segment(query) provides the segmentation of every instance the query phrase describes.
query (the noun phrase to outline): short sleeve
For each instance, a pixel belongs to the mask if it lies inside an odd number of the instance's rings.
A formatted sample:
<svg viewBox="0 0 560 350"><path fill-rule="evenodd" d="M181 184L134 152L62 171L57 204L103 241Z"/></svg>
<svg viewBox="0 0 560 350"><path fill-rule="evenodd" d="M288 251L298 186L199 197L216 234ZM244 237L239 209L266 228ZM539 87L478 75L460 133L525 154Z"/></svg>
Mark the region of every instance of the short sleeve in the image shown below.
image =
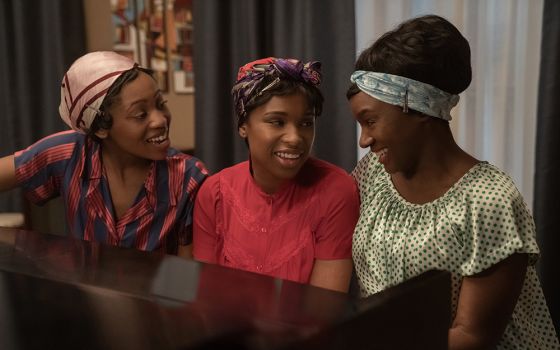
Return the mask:
<svg viewBox="0 0 560 350"><path fill-rule="evenodd" d="M60 190L66 170L71 164L72 156L79 146L83 144L79 139L81 136L83 142L84 136L78 134L72 131L67 131L51 135L38 141L26 149L19 151L14 154L15 161L16 179L19 186L22 187L26 198L35 204L41 205L51 199L60 195Z"/></svg>
<svg viewBox="0 0 560 350"><path fill-rule="evenodd" d="M370 151L360 160L354 169L351 174L357 184L359 191L359 197L360 197L362 206L367 206L375 194L376 190L376 179L382 169L382 164L379 163L376 154Z"/></svg>
<svg viewBox="0 0 560 350"><path fill-rule="evenodd" d="M534 222L521 195L509 177L488 165L482 172L481 181L477 181L468 191L469 193L463 198L466 202L464 219L459 237L463 247L463 261L460 267L462 275L472 275L485 270L515 253L528 253L530 264L535 264L538 257L539 250L536 242Z"/></svg>
<svg viewBox="0 0 560 350"><path fill-rule="evenodd" d="M320 202L321 206L324 211L321 222L317 228L315 239L315 258L325 260L342 259L351 258L352 235L359 216L359 211L360 201L357 187L353 178L349 175L345 175L329 183L328 188L337 190L325 190L322 195Z"/></svg>
<svg viewBox="0 0 560 350"><path fill-rule="evenodd" d="M203 163L196 158L192 157L188 157L185 162L184 170L183 189L181 192L185 202L182 208L181 216L178 221L181 227L178 231L178 240L180 245L188 245L192 243L193 239L193 231L192 227L193 223L193 211L195 204L195 199L201 186L208 176L208 172Z"/></svg>
<svg viewBox="0 0 560 350"><path fill-rule="evenodd" d="M219 180L219 175L213 175L204 182L199 191L195 201L194 212L193 235L193 255L196 260L212 263L218 263L219 239L216 227L216 223L217 209L220 201Z"/></svg>

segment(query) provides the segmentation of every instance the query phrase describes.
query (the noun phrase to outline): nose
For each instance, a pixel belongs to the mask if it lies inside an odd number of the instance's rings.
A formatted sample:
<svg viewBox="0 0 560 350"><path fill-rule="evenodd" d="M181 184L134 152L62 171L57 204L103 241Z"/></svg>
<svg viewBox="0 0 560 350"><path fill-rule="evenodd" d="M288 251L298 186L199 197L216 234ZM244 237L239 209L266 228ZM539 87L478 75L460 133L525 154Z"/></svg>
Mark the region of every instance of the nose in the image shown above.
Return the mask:
<svg viewBox="0 0 560 350"><path fill-rule="evenodd" d="M156 109L151 112L150 119L150 126L153 128L164 128L168 127L170 119L170 116L168 112L157 109Z"/></svg>
<svg viewBox="0 0 560 350"><path fill-rule="evenodd" d="M297 145L302 139L301 130L296 125L292 125L288 124L285 128L285 131L283 135L282 139L286 144L293 145Z"/></svg>
<svg viewBox="0 0 560 350"><path fill-rule="evenodd" d="M364 129L365 128L361 128L359 142L360 147L365 148L369 147L372 145L374 140L373 139Z"/></svg>

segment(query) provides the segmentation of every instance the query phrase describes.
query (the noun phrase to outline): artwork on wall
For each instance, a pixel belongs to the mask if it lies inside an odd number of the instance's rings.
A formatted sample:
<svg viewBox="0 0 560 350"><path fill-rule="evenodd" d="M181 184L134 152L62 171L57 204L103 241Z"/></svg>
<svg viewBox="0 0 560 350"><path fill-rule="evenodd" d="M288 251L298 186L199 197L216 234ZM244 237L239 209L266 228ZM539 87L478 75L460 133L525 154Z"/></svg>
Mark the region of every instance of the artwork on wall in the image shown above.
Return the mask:
<svg viewBox="0 0 560 350"><path fill-rule="evenodd" d="M152 69L161 91L168 92L171 86L176 93L194 93L194 77L192 61L193 48L192 35L192 0L111 0L112 18L114 33L114 50L133 59L141 65ZM169 79L173 80L170 84Z"/></svg>
<svg viewBox="0 0 560 350"><path fill-rule="evenodd" d="M180 93L192 93L194 90L194 77L192 57L193 57L193 42L192 38L193 30L192 5L192 0L167 0L173 3L173 27L174 31L170 38L171 64L173 75L175 92Z"/></svg>
<svg viewBox="0 0 560 350"><path fill-rule="evenodd" d="M136 1L130 2L126 0L111 0L112 19L114 36L113 41L113 50L138 62L140 62L140 57L139 52L137 22L136 24L137 13L142 12L142 8L140 11L133 5L136 5Z"/></svg>

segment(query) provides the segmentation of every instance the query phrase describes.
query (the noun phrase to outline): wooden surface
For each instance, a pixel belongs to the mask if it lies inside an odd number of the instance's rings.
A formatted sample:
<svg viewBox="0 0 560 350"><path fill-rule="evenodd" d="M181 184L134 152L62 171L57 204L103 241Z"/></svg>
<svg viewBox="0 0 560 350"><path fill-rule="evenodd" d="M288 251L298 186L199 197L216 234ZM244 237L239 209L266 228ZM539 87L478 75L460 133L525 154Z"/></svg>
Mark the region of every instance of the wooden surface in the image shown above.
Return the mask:
<svg viewBox="0 0 560 350"><path fill-rule="evenodd" d="M348 295L241 271L184 260L176 257L106 246L63 237L0 227L0 349L254 349L446 349L450 315L450 282L448 273L432 271L366 299L354 299Z"/></svg>

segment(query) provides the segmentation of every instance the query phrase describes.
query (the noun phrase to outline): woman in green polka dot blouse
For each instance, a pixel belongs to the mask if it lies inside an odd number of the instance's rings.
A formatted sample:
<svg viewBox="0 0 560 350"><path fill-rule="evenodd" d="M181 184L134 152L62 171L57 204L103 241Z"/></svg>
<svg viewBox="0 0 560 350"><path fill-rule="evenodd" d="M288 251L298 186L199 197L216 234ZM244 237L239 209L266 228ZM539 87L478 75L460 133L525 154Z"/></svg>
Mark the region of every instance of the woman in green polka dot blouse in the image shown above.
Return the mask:
<svg viewBox="0 0 560 350"><path fill-rule="evenodd" d="M352 112L361 126L360 146L372 149L359 163L353 173L360 187L361 199L361 216L354 232L353 257L362 295L366 297L431 269L447 270L452 273L452 303L453 316L449 332L449 349L560 349L558 341L535 270L538 253L533 220L522 197L508 175L489 163L475 159L460 148L454 140L449 125L450 111L471 81L470 48L468 42L453 25L441 17L430 15L405 21L394 30L386 33L359 56L348 94Z"/></svg>

